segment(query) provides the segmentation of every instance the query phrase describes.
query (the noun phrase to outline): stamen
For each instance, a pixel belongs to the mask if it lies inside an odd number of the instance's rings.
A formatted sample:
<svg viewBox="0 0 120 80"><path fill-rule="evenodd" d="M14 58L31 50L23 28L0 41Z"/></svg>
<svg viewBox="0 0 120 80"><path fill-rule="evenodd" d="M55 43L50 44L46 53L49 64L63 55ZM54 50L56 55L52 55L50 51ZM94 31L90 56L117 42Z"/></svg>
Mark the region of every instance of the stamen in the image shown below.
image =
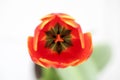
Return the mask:
<svg viewBox="0 0 120 80"><path fill-rule="evenodd" d="M72 46L71 37L71 30L67 29L58 23L55 25L55 26L50 29L51 30L46 31L46 42L45 47L50 48L55 51L59 54L64 50L71 46Z"/></svg>

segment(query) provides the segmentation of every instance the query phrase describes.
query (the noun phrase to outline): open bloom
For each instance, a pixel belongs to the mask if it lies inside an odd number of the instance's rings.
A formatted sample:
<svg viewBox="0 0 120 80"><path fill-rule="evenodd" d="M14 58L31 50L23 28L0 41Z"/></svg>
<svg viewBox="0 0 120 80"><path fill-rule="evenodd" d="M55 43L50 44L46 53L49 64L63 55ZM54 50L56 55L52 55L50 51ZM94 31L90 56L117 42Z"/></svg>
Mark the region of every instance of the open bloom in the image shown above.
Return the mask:
<svg viewBox="0 0 120 80"><path fill-rule="evenodd" d="M37 26L35 30L34 36L32 37L33 36L28 37L28 48L30 55L32 59L35 63L44 67L45 67L64 68L70 66L74 66L79 64L88 59L88 58L91 54L93 49L92 46L91 34L89 32L87 33L82 33L82 31L80 25L76 23L72 17L66 14L60 13L53 13L48 15L43 18L42 19L42 23Z"/></svg>

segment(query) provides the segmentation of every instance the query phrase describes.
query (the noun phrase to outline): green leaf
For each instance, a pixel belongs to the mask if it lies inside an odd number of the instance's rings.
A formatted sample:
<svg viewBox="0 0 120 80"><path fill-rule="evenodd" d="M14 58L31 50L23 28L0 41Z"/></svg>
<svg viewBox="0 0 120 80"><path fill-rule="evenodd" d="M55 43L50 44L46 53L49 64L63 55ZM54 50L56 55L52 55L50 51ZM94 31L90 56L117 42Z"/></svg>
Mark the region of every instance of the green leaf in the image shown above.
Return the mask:
<svg viewBox="0 0 120 80"><path fill-rule="evenodd" d="M82 64L78 66L74 67L70 67L63 69L56 69L58 73L62 79L63 80L96 80L97 69L96 68L94 64L90 58L89 60Z"/></svg>
<svg viewBox="0 0 120 80"><path fill-rule="evenodd" d="M58 74L54 68L44 68L36 64L34 64L35 75L37 80L61 80Z"/></svg>
<svg viewBox="0 0 120 80"><path fill-rule="evenodd" d="M42 68L42 78L38 80L60 80L60 78L58 74L57 73L54 68L48 68L50 69Z"/></svg>
<svg viewBox="0 0 120 80"><path fill-rule="evenodd" d="M82 64L79 65L78 68L81 74L79 75L83 77L83 80L96 80L97 78L97 69L93 62L91 58L90 57L87 61Z"/></svg>
<svg viewBox="0 0 120 80"><path fill-rule="evenodd" d="M102 70L106 65L109 61L111 56L111 49L109 45L105 44L100 44L102 45L96 45L93 50L93 53L91 57L95 64L98 69L98 71Z"/></svg>

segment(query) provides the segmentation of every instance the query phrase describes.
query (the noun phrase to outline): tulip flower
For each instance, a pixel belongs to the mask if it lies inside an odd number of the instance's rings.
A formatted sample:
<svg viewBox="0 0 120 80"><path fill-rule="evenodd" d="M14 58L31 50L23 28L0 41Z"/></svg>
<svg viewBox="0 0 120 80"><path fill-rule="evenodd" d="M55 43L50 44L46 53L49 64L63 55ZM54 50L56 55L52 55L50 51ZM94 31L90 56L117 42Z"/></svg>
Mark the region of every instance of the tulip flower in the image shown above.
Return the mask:
<svg viewBox="0 0 120 80"><path fill-rule="evenodd" d="M41 66L49 68L49 67L60 68L64 68L70 66L75 66L87 60L91 54L93 49L92 44L92 40L90 32L84 33L82 32L81 27L78 23L76 23L74 19L70 16L66 14L62 13L53 13L49 14L40 20L42 20L42 21L36 28L34 32L34 36L29 36L28 39L28 48L31 58L33 61L35 63Z"/></svg>

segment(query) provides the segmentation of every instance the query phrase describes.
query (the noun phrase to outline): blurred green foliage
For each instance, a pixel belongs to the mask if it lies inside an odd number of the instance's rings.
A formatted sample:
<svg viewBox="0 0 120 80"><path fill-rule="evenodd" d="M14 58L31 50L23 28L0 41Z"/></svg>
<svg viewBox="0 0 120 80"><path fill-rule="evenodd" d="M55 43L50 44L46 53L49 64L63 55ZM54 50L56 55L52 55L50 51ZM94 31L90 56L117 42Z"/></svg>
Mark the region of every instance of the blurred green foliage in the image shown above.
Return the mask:
<svg viewBox="0 0 120 80"><path fill-rule="evenodd" d="M97 71L95 66L91 59L88 60L88 61L78 66L74 67L70 67L63 69L57 69L57 71L62 78L62 80L95 80L96 78Z"/></svg>
<svg viewBox="0 0 120 80"><path fill-rule="evenodd" d="M52 68L48 69L42 68L42 78L39 80L61 80L59 76L55 70L56 69Z"/></svg>
<svg viewBox="0 0 120 80"><path fill-rule="evenodd" d="M46 69L41 67L41 74L37 74L37 75L41 75L39 79L37 80L97 80L97 76L98 72L102 70L109 61L111 56L111 50L109 45L103 44L98 45L94 46L93 52L90 58L85 62L79 65L74 67L70 67L62 69L58 69L60 68L56 69L52 68ZM39 71L38 69L37 71Z"/></svg>
<svg viewBox="0 0 120 80"><path fill-rule="evenodd" d="M110 59L111 55L111 47L109 45L105 44L98 44L100 45L96 45L94 48L93 54L92 54L91 58L95 64L97 68L99 71L103 69Z"/></svg>

